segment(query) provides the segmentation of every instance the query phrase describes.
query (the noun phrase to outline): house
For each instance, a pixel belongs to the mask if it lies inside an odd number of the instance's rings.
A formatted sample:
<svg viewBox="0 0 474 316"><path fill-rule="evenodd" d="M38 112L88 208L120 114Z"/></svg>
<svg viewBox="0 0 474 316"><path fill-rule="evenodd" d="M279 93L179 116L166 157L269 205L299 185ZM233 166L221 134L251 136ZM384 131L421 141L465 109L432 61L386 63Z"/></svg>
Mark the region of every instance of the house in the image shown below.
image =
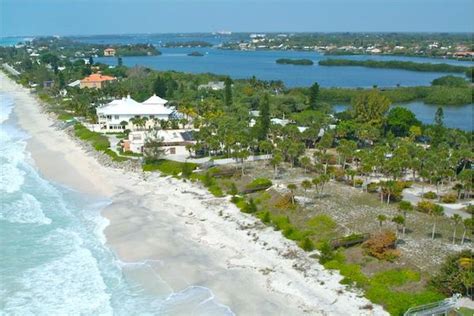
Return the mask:
<svg viewBox="0 0 474 316"><path fill-rule="evenodd" d="M154 128L159 123L160 120L169 120L173 110L164 106L168 101L154 95L147 100L141 103L134 100L129 95L125 98L119 99L97 108L98 123L101 131L110 132L126 129L134 130L140 127L144 129ZM140 118L145 120L140 122Z"/></svg>
<svg viewBox="0 0 474 316"><path fill-rule="evenodd" d="M86 77L80 81L80 88L94 88L101 89L104 85L108 83L116 80L116 78L115 77L103 75L99 73L94 73L87 77Z"/></svg>
<svg viewBox="0 0 474 316"><path fill-rule="evenodd" d="M147 131L138 131L130 132L128 138L122 142L123 150L126 151L130 151L136 153L142 153L145 143L148 138L158 138L161 140L162 144L161 148L163 149L166 156L181 156L186 157L190 154L186 147L186 146L195 144L193 134L193 130L183 129L178 130L169 130Z"/></svg>
<svg viewBox="0 0 474 316"><path fill-rule="evenodd" d="M198 90L206 89L215 91L222 90L225 88L225 83L222 81L215 81L204 84L198 86Z"/></svg>
<svg viewBox="0 0 474 316"><path fill-rule="evenodd" d="M113 48L106 48L103 53L104 55L104 57L114 57L116 54L116 50Z"/></svg>

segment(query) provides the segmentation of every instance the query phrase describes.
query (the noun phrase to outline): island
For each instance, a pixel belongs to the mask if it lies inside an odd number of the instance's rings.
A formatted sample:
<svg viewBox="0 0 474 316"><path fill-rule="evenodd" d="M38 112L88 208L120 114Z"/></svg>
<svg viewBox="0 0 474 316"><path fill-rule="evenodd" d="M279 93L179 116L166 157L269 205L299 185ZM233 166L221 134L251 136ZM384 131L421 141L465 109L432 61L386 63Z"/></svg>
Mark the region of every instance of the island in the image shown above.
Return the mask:
<svg viewBox="0 0 474 316"><path fill-rule="evenodd" d="M282 59L277 59L276 62L278 64L286 64L295 65L306 66L310 66L314 64L315 63L311 60L307 59L294 59L280 58Z"/></svg>
<svg viewBox="0 0 474 316"><path fill-rule="evenodd" d="M197 51L193 51L193 52L187 54L187 56L196 57L202 57L205 55L203 54L202 53Z"/></svg>

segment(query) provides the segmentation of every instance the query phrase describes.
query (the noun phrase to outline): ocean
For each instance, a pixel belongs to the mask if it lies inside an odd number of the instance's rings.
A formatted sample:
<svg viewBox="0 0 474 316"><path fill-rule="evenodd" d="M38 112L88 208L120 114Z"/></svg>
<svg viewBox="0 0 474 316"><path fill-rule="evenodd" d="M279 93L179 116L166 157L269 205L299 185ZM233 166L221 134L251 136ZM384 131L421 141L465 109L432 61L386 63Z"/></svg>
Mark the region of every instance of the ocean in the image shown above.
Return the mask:
<svg viewBox="0 0 474 316"><path fill-rule="evenodd" d="M156 274L154 287L160 289L160 294L149 293L129 276L138 273L146 273L151 270L148 262L122 263L107 246L103 230L109 224L99 211L110 202L105 199L93 198L46 180L39 174L26 147L29 135L18 127L13 114L14 101L9 95L0 94L0 138L1 142L0 153L0 205L0 315L187 315L234 315L228 306L220 304L210 289L194 285L183 289L172 289Z"/></svg>

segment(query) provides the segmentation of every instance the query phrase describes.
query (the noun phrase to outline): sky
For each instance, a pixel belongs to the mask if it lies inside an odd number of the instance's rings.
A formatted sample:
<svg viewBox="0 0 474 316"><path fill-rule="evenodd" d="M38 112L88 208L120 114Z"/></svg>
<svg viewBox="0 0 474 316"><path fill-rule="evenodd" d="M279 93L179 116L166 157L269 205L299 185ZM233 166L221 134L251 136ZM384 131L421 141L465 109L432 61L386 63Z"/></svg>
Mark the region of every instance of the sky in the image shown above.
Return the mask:
<svg viewBox="0 0 474 316"><path fill-rule="evenodd" d="M241 32L391 32L474 32L474 0L58 0L0 0L0 36L124 34L149 33L200 32L226 31Z"/></svg>

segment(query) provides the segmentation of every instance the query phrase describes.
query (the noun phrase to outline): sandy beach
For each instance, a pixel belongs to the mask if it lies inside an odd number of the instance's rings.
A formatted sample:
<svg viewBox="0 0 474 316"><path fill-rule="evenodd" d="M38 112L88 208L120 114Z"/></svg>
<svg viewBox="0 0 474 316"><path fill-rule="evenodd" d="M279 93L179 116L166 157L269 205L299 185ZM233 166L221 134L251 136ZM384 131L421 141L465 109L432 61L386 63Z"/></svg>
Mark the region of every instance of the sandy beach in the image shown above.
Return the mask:
<svg viewBox="0 0 474 316"><path fill-rule="evenodd" d="M32 94L0 73L1 84L0 92L10 94L15 99L15 113L21 127L31 135L27 145L35 164L44 177L83 193L109 199L112 203L101 212L110 222L105 231L107 244L123 263L144 263L144 269L124 270L129 279L139 283L151 294L161 295L163 282L176 293L192 286L202 286L210 289L219 303L226 305L237 315L384 315L388 314L379 306L373 305L359 293L340 284L341 276L333 271L328 271L293 243L285 239L281 233L263 225L253 217L242 213L226 198L215 198L199 185L167 177L162 177L157 173L135 173L103 166L74 139L65 132L52 127L54 120L42 110L41 106ZM176 314L190 314L190 311L177 311Z"/></svg>

